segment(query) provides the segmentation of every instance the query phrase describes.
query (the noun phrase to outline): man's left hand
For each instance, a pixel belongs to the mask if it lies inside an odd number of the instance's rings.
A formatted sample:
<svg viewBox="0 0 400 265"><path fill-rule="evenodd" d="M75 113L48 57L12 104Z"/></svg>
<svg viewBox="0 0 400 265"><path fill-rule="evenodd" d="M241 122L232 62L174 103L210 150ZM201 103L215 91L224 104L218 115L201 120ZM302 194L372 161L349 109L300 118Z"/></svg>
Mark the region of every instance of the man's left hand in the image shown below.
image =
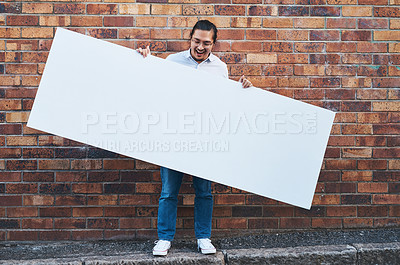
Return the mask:
<svg viewBox="0 0 400 265"><path fill-rule="evenodd" d="M247 79L246 79L244 75L243 74L239 80L240 83L242 83L242 87L245 88L247 88L253 86L251 82Z"/></svg>

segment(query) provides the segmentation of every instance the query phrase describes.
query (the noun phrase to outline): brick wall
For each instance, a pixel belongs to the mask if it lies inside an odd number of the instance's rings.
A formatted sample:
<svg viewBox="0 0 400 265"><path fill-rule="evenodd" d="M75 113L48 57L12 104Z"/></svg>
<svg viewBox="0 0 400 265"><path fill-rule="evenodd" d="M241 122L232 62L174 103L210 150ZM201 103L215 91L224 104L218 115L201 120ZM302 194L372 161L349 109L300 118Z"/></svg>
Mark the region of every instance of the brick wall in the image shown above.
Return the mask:
<svg viewBox="0 0 400 265"><path fill-rule="evenodd" d="M200 18L206 18L216 23L220 30L219 39L214 52L228 64L231 78L236 79L244 73L257 86L290 97L333 110L338 113L333 128L311 211L307 211L218 184L214 184L215 203L213 225L214 235L252 233L263 230L379 228L400 226L400 53L400 0L135 0L112 0L84 2L66 2L60 1L0 2L0 240L60 240L107 239L119 237L136 238L155 237L158 196L160 189L159 173L156 166L121 156L27 128L26 123L57 25L132 48L149 44L156 55L161 57L188 48L188 35L193 24ZM193 189L187 176L179 200L178 236L193 235Z"/></svg>

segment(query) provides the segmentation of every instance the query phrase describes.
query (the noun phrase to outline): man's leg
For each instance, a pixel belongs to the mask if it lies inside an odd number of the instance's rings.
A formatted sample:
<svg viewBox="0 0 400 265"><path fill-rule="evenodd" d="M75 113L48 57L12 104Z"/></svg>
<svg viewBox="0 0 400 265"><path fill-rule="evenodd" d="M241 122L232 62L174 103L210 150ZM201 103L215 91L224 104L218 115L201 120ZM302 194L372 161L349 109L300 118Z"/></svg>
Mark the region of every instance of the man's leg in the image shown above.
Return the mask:
<svg viewBox="0 0 400 265"><path fill-rule="evenodd" d="M160 240L165 240L172 241L174 237L176 229L177 207L177 198L183 177L183 173L173 170L167 168L161 167L160 172L161 173L162 187L161 195L159 200L158 217L158 222L157 226L158 232L158 236Z"/></svg>
<svg viewBox="0 0 400 265"><path fill-rule="evenodd" d="M196 177L193 177L193 182L196 194L195 199L194 219L195 223L195 235L197 239L211 238L212 213L213 207L213 200L211 190L211 181Z"/></svg>

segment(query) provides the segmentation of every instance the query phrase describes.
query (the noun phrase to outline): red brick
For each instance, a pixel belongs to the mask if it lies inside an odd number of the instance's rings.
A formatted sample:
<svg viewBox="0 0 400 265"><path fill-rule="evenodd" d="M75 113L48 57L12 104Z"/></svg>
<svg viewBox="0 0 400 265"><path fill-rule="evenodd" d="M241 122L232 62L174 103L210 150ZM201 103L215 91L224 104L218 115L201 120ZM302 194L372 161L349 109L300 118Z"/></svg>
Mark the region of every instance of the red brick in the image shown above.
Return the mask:
<svg viewBox="0 0 400 265"><path fill-rule="evenodd" d="M373 64L376 65L385 65L389 64L389 55L374 54L373 57Z"/></svg>
<svg viewBox="0 0 400 265"><path fill-rule="evenodd" d="M310 78L311 83L310 84L311 87L332 88L336 88L340 87L340 79L338 78Z"/></svg>
<svg viewBox="0 0 400 265"><path fill-rule="evenodd" d="M39 240L43 241L48 241L65 240L69 240L71 239L69 231L65 231L59 230L60 231L53 230L51 231L39 231Z"/></svg>
<svg viewBox="0 0 400 265"><path fill-rule="evenodd" d="M57 14L84 14L85 12L85 8L86 8L85 4L54 4L54 13Z"/></svg>
<svg viewBox="0 0 400 265"><path fill-rule="evenodd" d="M86 179L86 172L56 172L56 181L63 182L76 182L85 181Z"/></svg>
<svg viewBox="0 0 400 265"><path fill-rule="evenodd" d="M149 46L151 51L155 51L160 52L165 51L167 50L167 46L166 42L162 41L137 41L137 48L140 47L144 48L148 46ZM168 49L171 48L170 42L168 42ZM189 44L188 42L185 43Z"/></svg>
<svg viewBox="0 0 400 265"><path fill-rule="evenodd" d="M357 170L359 171L344 171L342 175L342 181L371 181L372 179L372 171L361 171Z"/></svg>
<svg viewBox="0 0 400 265"><path fill-rule="evenodd" d="M388 88L398 88L399 86L399 79L397 78L374 78L373 81L373 87L379 88L383 87Z"/></svg>
<svg viewBox="0 0 400 265"><path fill-rule="evenodd" d="M400 7L374 7L374 16L379 17L400 17Z"/></svg>
<svg viewBox="0 0 400 265"><path fill-rule="evenodd" d="M387 137L387 146L399 146L400 144L399 145L400 141L400 137L396 137L396 136L394 137Z"/></svg>
<svg viewBox="0 0 400 265"><path fill-rule="evenodd" d="M324 48L324 43L312 43L308 42L310 43L295 43L295 48L293 49L297 52L308 53L312 53L323 52Z"/></svg>
<svg viewBox="0 0 400 265"><path fill-rule="evenodd" d="M215 15L230 16L244 16L245 14L245 6L239 5L215 5Z"/></svg>
<svg viewBox="0 0 400 265"><path fill-rule="evenodd" d="M357 44L357 52L372 53L376 53L387 52L388 48L386 43L375 43L361 42Z"/></svg>
<svg viewBox="0 0 400 265"><path fill-rule="evenodd" d="M282 52L289 53L293 52L293 44L286 42L266 42L264 43L263 44L263 51L270 52Z"/></svg>
<svg viewBox="0 0 400 265"><path fill-rule="evenodd" d="M374 125L373 126L373 133L376 134L399 134L400 132L400 125L398 124L387 124L383 125L378 124Z"/></svg>
<svg viewBox="0 0 400 265"><path fill-rule="evenodd" d="M1 148L0 151L0 158L20 158L21 156L21 148Z"/></svg>
<svg viewBox="0 0 400 265"><path fill-rule="evenodd" d="M375 218L374 221L374 226L377 227L390 227L399 226L400 223L399 218L390 218L384 217L386 218Z"/></svg>
<svg viewBox="0 0 400 265"><path fill-rule="evenodd" d="M74 196L66 195L60 195L62 196L57 196L56 199L55 205L64 206L68 206L72 205L77 206L85 205L86 203L86 196L72 195Z"/></svg>
<svg viewBox="0 0 400 265"><path fill-rule="evenodd" d="M329 206L331 207L327 207L327 216L330 217L355 217L357 214L357 210L356 206Z"/></svg>
<svg viewBox="0 0 400 265"><path fill-rule="evenodd" d="M376 149L375 148L373 157L376 158L400 158L400 148L388 148L386 149Z"/></svg>
<svg viewBox="0 0 400 265"><path fill-rule="evenodd" d="M23 207L13 208L9 207L8 209L7 207L7 217L15 218L26 217L37 217L38 215L38 209L35 207Z"/></svg>
<svg viewBox="0 0 400 265"><path fill-rule="evenodd" d="M90 14L98 14L109 15L113 15L117 14L118 10L118 5L116 4L88 4L87 7L87 13Z"/></svg>
<svg viewBox="0 0 400 265"><path fill-rule="evenodd" d="M373 219L371 218L347 218L343 220L343 224L344 228L368 228L373 227Z"/></svg>
<svg viewBox="0 0 400 265"><path fill-rule="evenodd" d="M116 160L108 159L106 161L105 159L103 163L104 169L134 169L135 167L134 159L133 161L132 159L126 160L120 159Z"/></svg>
<svg viewBox="0 0 400 265"><path fill-rule="evenodd" d="M280 87L301 88L305 88L309 87L309 79L304 77L279 77L278 80L278 86ZM275 90L274 92L283 95L294 98L294 93L295 92L286 90L287 91L282 90L278 91Z"/></svg>
<svg viewBox="0 0 400 265"><path fill-rule="evenodd" d="M97 195L95 196L88 196L87 203L89 205L117 205L118 201L118 195ZM123 204L122 202L121 204Z"/></svg>
<svg viewBox="0 0 400 265"><path fill-rule="evenodd" d="M103 208L101 207L77 207L72 209L72 216L75 217L96 217L103 216Z"/></svg>
<svg viewBox="0 0 400 265"><path fill-rule="evenodd" d="M7 236L7 240L14 241L34 241L38 240L38 236L39 232L35 231L8 231Z"/></svg>
<svg viewBox="0 0 400 265"><path fill-rule="evenodd" d="M325 44L328 46L326 48L327 52L339 52L343 53L356 52L356 45L355 43L337 42L331 42L333 43L329 43Z"/></svg>
<svg viewBox="0 0 400 265"><path fill-rule="evenodd" d="M358 120L356 120L360 123L382 123L387 122L387 113L359 113L358 116Z"/></svg>
<svg viewBox="0 0 400 265"><path fill-rule="evenodd" d="M52 229L53 227L53 220L48 218L43 218L27 219L23 218L25 219L22 219L22 223L21 225L22 229ZM30 232L34 233L33 231Z"/></svg>
<svg viewBox="0 0 400 265"><path fill-rule="evenodd" d="M228 67L230 74L230 75L237 76L245 75L249 76L254 75L261 75L262 70L260 65L233 65L229 67Z"/></svg>
<svg viewBox="0 0 400 265"><path fill-rule="evenodd" d="M340 196L338 195L316 195L318 194L314 195L313 204L314 205L335 205L340 204Z"/></svg>
<svg viewBox="0 0 400 265"><path fill-rule="evenodd" d="M87 30L89 35L96 38L101 38L116 39L117 37L117 29L111 29L102 28L98 29L89 29Z"/></svg>
<svg viewBox="0 0 400 265"><path fill-rule="evenodd" d="M104 216L111 217L132 217L136 216L136 211L135 207L105 207L104 210Z"/></svg>
<svg viewBox="0 0 400 265"><path fill-rule="evenodd" d="M310 16L330 16L328 17L336 16L340 16L340 9L339 7L325 6L315 6L310 8Z"/></svg>
<svg viewBox="0 0 400 265"><path fill-rule="evenodd" d="M309 14L309 7L299 6L279 6L279 16L308 16Z"/></svg>
<svg viewBox="0 0 400 265"><path fill-rule="evenodd" d="M51 159L53 160L39 160L39 169L45 170L52 169L68 169L70 168L70 164L69 160L63 159L55 159L57 160Z"/></svg>
<svg viewBox="0 0 400 265"><path fill-rule="evenodd" d="M342 108L341 106L342 111L357 112L362 112L371 111L371 102L369 101L362 101L364 102L356 101L342 101L341 104Z"/></svg>
<svg viewBox="0 0 400 265"><path fill-rule="evenodd" d="M111 17L104 17L104 26L109 27L132 27L134 22L133 17L119 16L115 16Z"/></svg>
<svg viewBox="0 0 400 265"><path fill-rule="evenodd" d="M72 192L80 194L81 193L85 194L102 193L103 191L103 185L98 183L78 183L72 185Z"/></svg>
<svg viewBox="0 0 400 265"><path fill-rule="evenodd" d="M342 228L342 219L338 218L314 218L313 217L311 226L314 228Z"/></svg>
<svg viewBox="0 0 400 265"><path fill-rule="evenodd" d="M373 195L373 203L376 204L383 204L387 205L388 204L392 204L397 205L400 200L400 195L398 194L375 194L377 195Z"/></svg>
<svg viewBox="0 0 400 265"><path fill-rule="evenodd" d="M293 19L291 18L282 18L278 17L280 18L264 18L262 22L264 24L262 24L264 28L292 28L293 26ZM300 22L298 22L298 25L301 26ZM268 8L267 6L266 8ZM254 17L253 19L255 19ZM250 9L249 10L250 12Z"/></svg>
<svg viewBox="0 0 400 265"><path fill-rule="evenodd" d="M40 207L39 210L39 216L42 217L70 217L71 215L71 208L69 207Z"/></svg>
<svg viewBox="0 0 400 265"><path fill-rule="evenodd" d="M368 6L346 6L342 7L342 15L345 17L371 17L372 15L372 7Z"/></svg>
<svg viewBox="0 0 400 265"><path fill-rule="evenodd" d="M400 67L396 66L389 66L389 76L400 76Z"/></svg>
<svg viewBox="0 0 400 265"><path fill-rule="evenodd" d="M339 40L340 32L336 30L311 30L310 32L310 36L309 40L312 41L337 41Z"/></svg>
<svg viewBox="0 0 400 265"><path fill-rule="evenodd" d="M276 61L280 64L304 64L308 63L308 55L306 54L278 54L278 61ZM296 67L295 68L296 70Z"/></svg>
<svg viewBox="0 0 400 265"><path fill-rule="evenodd" d="M25 16L17 15L19 16L10 15L12 16L7 16L7 25L12 26L37 26L39 22L39 18L36 16Z"/></svg>
<svg viewBox="0 0 400 265"><path fill-rule="evenodd" d="M358 28L361 29L387 29L388 27L388 20L386 19L366 19L360 18L358 21Z"/></svg>
<svg viewBox="0 0 400 265"><path fill-rule="evenodd" d="M78 26L82 27L87 26L101 26L103 25L103 21L102 17L98 16L71 16L70 25L73 26Z"/></svg>
<svg viewBox="0 0 400 265"><path fill-rule="evenodd" d="M342 57L342 59L343 63L348 64L371 64L372 62L372 56L368 54L344 54Z"/></svg>
<svg viewBox="0 0 400 265"><path fill-rule="evenodd" d="M37 14L42 13L52 13L53 11L53 4L49 3L23 3L22 8L22 12L25 13L33 13Z"/></svg>
<svg viewBox="0 0 400 265"><path fill-rule="evenodd" d="M347 29L352 29L356 28L356 19L352 18L327 18L327 26L325 26L329 29L342 29L340 28Z"/></svg>
<svg viewBox="0 0 400 265"><path fill-rule="evenodd" d="M310 54L310 64L339 64L341 61L341 56L338 54Z"/></svg>
<svg viewBox="0 0 400 265"><path fill-rule="evenodd" d="M385 160L379 160L376 159L372 160L359 160L358 163L358 169L363 170L383 170L387 169L387 161Z"/></svg>
<svg viewBox="0 0 400 265"><path fill-rule="evenodd" d="M400 175L398 171L375 171L373 175L373 177L374 181L389 182L399 182L400 180Z"/></svg>
<svg viewBox="0 0 400 265"><path fill-rule="evenodd" d="M265 66L263 70L264 74L268 76L273 76L288 75L292 75L293 73L293 67L290 65L274 65L272 66Z"/></svg>
<svg viewBox="0 0 400 265"><path fill-rule="evenodd" d="M342 128L342 133L345 134L367 134L367 135L372 133L372 126L367 124L359 124L355 125L343 125Z"/></svg>
<svg viewBox="0 0 400 265"><path fill-rule="evenodd" d="M341 195L341 200L342 204L348 204L352 205L361 204L370 204L371 202L371 195L360 195L356 194L358 195Z"/></svg>
<svg viewBox="0 0 400 265"><path fill-rule="evenodd" d="M20 194L37 193L38 191L38 185L33 183L29 184L15 183L17 184L7 184L6 187L6 192L10 194Z"/></svg>
<svg viewBox="0 0 400 265"><path fill-rule="evenodd" d="M214 13L214 6L210 5L184 5L183 7L182 14L185 16L190 16L209 15L213 15ZM154 13L152 9L152 14L154 14ZM172 12L167 13L170 14L172 14Z"/></svg>
<svg viewBox="0 0 400 265"><path fill-rule="evenodd" d="M391 216L400 217L400 206L389 206L389 216Z"/></svg>
<svg viewBox="0 0 400 265"><path fill-rule="evenodd" d="M179 29L151 29L150 34L150 38L153 39L180 39L181 35L181 30Z"/></svg>
<svg viewBox="0 0 400 265"><path fill-rule="evenodd" d="M127 229L131 228L138 229L143 228L151 228L151 219L149 218L138 218L134 219L122 218L120 220L120 228L123 229Z"/></svg>
<svg viewBox="0 0 400 265"><path fill-rule="evenodd" d="M249 40L275 40L276 38L276 31L274 30L252 30L248 29L247 31L246 29L246 39Z"/></svg>
<svg viewBox="0 0 400 265"><path fill-rule="evenodd" d="M387 5L388 3L388 1L386 0L358 0L358 4L361 5Z"/></svg>
<svg viewBox="0 0 400 265"><path fill-rule="evenodd" d="M21 13L21 9L22 4L20 3L4 3L4 1L1 5L2 11L4 13L13 13L17 14Z"/></svg>
<svg viewBox="0 0 400 265"><path fill-rule="evenodd" d="M221 218L217 219L217 228L220 229L243 229L247 228L247 222L245 218L238 218L220 219Z"/></svg>
<svg viewBox="0 0 400 265"><path fill-rule="evenodd" d="M278 31L277 32L277 39L280 40L297 40L299 41L304 40L308 40L309 35L308 31L304 30L280 30Z"/></svg>
<svg viewBox="0 0 400 265"><path fill-rule="evenodd" d="M54 228L57 229L82 229L86 228L86 220L84 219L70 219L58 218L54 220Z"/></svg>
<svg viewBox="0 0 400 265"><path fill-rule="evenodd" d="M277 229L278 227L278 219L274 218L275 219L248 219L248 228L251 229Z"/></svg>
<svg viewBox="0 0 400 265"><path fill-rule="evenodd" d="M258 42L244 41L239 42L236 41L232 42L232 51L235 52L258 52L262 51L262 43Z"/></svg>
<svg viewBox="0 0 400 265"><path fill-rule="evenodd" d="M46 195L27 195L25 196L24 197L24 205L53 205L54 203L54 196Z"/></svg>
<svg viewBox="0 0 400 265"><path fill-rule="evenodd" d="M280 228L285 229L296 229L301 228L306 229L311 227L311 222L310 218L288 218L284 217L280 219Z"/></svg>
<svg viewBox="0 0 400 265"><path fill-rule="evenodd" d="M372 37L371 31L342 31L341 40L344 41L371 41L371 35Z"/></svg>

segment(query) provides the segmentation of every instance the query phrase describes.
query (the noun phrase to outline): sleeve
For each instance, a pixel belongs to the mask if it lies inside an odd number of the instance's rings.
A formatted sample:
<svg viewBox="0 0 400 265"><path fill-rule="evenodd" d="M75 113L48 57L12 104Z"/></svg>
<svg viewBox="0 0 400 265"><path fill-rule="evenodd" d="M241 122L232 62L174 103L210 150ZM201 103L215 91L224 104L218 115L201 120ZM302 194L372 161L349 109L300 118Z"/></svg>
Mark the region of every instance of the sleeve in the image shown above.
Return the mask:
<svg viewBox="0 0 400 265"><path fill-rule="evenodd" d="M225 65L225 70L224 77L228 79L229 78L229 74L228 69L226 63Z"/></svg>

